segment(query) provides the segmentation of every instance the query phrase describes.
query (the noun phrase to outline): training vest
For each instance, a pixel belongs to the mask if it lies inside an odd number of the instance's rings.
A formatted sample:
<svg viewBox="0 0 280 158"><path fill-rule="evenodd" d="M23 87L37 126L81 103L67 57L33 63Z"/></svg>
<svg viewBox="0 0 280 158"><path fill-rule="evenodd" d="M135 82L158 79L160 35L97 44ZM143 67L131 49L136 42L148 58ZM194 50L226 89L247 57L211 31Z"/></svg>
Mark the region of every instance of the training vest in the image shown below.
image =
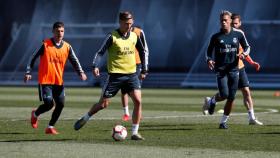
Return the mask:
<svg viewBox="0 0 280 158"><path fill-rule="evenodd" d="M136 63L135 52L135 48L137 41L137 36L134 32L130 32L129 38L125 39L119 35L118 31L113 31L112 33L112 37L113 41L111 46L110 46L108 50L107 63L107 68L109 73L132 74L131 73L136 73Z"/></svg>
<svg viewBox="0 0 280 158"><path fill-rule="evenodd" d="M59 85L63 85L63 77L64 69L66 62L67 61L70 49L70 45L67 42L63 41L62 47L58 48L54 45L51 39L47 39L46 41L45 39L43 43L44 47L44 53L40 57L39 69L38 74L38 82L41 84Z"/></svg>
<svg viewBox="0 0 280 158"><path fill-rule="evenodd" d="M136 48L135 50L136 64L141 64L140 55L139 57L139 52ZM135 33L136 33L137 37L140 38L141 33L141 29L136 27L134 27L132 31Z"/></svg>

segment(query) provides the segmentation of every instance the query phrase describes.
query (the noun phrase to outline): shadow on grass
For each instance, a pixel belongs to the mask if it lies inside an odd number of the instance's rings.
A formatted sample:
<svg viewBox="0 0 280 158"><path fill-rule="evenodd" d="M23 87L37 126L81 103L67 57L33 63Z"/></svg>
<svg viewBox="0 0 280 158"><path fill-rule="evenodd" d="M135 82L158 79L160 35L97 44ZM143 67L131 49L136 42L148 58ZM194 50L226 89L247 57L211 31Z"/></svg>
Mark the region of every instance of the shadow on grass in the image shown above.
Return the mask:
<svg viewBox="0 0 280 158"><path fill-rule="evenodd" d="M21 135L32 134L34 133L30 133L16 132L8 132L10 133L6 132L0 132L0 135Z"/></svg>
<svg viewBox="0 0 280 158"><path fill-rule="evenodd" d="M13 143L22 142L38 142L43 141L41 142L46 141L52 142L53 140L53 142L60 141L73 141L73 139L25 139L23 140L0 140L0 142L15 142Z"/></svg>

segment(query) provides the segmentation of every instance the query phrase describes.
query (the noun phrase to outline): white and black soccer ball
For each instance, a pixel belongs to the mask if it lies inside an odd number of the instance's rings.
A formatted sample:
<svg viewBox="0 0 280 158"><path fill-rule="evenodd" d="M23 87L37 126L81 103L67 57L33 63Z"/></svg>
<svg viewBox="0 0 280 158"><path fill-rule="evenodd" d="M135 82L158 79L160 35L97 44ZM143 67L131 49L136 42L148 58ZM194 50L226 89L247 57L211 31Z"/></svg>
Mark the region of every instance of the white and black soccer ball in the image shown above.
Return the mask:
<svg viewBox="0 0 280 158"><path fill-rule="evenodd" d="M112 138L116 141L122 141L126 139L127 135L127 131L125 127L121 125L115 125L117 126L113 127L112 132Z"/></svg>

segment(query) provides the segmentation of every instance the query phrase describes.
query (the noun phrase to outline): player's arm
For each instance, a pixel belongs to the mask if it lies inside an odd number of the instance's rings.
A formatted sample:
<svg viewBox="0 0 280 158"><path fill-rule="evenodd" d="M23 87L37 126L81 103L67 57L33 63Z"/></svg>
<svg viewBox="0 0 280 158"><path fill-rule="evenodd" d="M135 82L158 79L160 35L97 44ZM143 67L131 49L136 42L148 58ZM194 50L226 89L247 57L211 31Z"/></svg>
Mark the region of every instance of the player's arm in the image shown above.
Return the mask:
<svg viewBox="0 0 280 158"><path fill-rule="evenodd" d="M243 49L243 52L241 54L241 58L243 59L247 57L249 55L250 51L250 47L245 36L244 32L242 31L240 31L241 35L239 36L241 36L239 40L240 40L240 44Z"/></svg>
<svg viewBox="0 0 280 158"><path fill-rule="evenodd" d="M210 42L207 49L206 55L206 59L209 69L212 70L214 69L215 63L213 59L213 52L215 44L214 40L214 36L212 36L210 40Z"/></svg>
<svg viewBox="0 0 280 158"><path fill-rule="evenodd" d="M68 59L72 65L74 69L78 74L83 81L87 79L87 77L83 70L79 61L78 58L77 58L75 53L72 47L70 46L69 54Z"/></svg>
<svg viewBox="0 0 280 158"><path fill-rule="evenodd" d="M93 72L94 76L98 77L99 75L100 77L99 67L99 63L101 59L101 58L105 53L108 48L112 45L113 41L112 35L110 34L108 34L102 44L100 48L96 53L94 57L92 65L93 69Z"/></svg>
<svg viewBox="0 0 280 158"><path fill-rule="evenodd" d="M259 71L260 67L260 64L254 61L250 56L249 54L245 59L249 64L255 67L256 71Z"/></svg>
<svg viewBox="0 0 280 158"><path fill-rule="evenodd" d="M148 46L146 40L145 34L143 30L141 30L140 35L140 39L144 48L146 53L149 54L149 51Z"/></svg>
<svg viewBox="0 0 280 158"><path fill-rule="evenodd" d="M24 82L26 82L32 79L32 77L31 72L34 66L35 62L38 57L44 53L44 45L43 45L33 53L29 60L28 64L27 64L24 78Z"/></svg>
<svg viewBox="0 0 280 158"><path fill-rule="evenodd" d="M136 49L138 50L141 62L142 67L141 74L141 79L144 79L146 76L148 72L148 60L149 52L147 51L145 51L145 49L140 39L140 38L137 37Z"/></svg>

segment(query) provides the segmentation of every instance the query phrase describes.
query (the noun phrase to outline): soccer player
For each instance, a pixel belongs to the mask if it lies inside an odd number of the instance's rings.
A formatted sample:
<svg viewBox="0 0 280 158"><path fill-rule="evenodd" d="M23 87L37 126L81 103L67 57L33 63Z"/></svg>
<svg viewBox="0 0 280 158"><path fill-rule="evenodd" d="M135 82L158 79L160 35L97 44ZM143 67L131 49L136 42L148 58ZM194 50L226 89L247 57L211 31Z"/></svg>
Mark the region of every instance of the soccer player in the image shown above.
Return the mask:
<svg viewBox="0 0 280 158"><path fill-rule="evenodd" d="M141 79L145 79L148 68L148 55L145 51L141 41L134 32L131 32L131 27L133 23L133 17L131 13L126 11L119 14L119 28L109 33L101 47L97 52L93 61L93 74L98 77L100 75L98 62L104 54L106 50L108 50L107 63L108 78L103 88L102 92L101 97L98 103L94 104L89 111L74 124L74 129L77 130L84 126L89 119L91 117L99 111L105 108L109 105L110 98L115 96L120 89L124 89L128 92L132 99L134 104L134 107L132 119L132 133L131 140L145 140L138 132L140 122L142 113L141 88L140 81L136 73L136 69L135 46L139 52L140 57L142 65L141 75Z"/></svg>
<svg viewBox="0 0 280 158"><path fill-rule="evenodd" d="M87 77L84 72L74 51L70 44L63 40L64 34L64 22L55 22L52 29L53 37L48 39L44 40L42 45L38 51L33 54L27 66L25 75L24 80L26 82L32 79L31 71L37 58L40 56L40 60L38 73L39 91L39 97L41 102L43 100L44 103L35 110L31 111L31 124L33 128L38 128L38 119L40 115L52 109L55 104L55 106L48 126L45 130L45 134L58 134L58 133L54 126L58 119L61 113L64 106L65 99L65 95L63 83L63 75L65 66L67 59L69 60L80 77L83 81L87 79Z"/></svg>
<svg viewBox="0 0 280 158"><path fill-rule="evenodd" d="M245 70L245 66L242 59L239 59L239 66L238 64L239 70L239 77L238 88L242 91L243 97L244 106L245 106L248 112L249 125L263 125L263 123L257 120L254 114L254 108L253 102L250 91L249 87L249 83L247 75ZM237 29L240 29L241 25L241 18L239 14L232 14L232 18L231 16L232 22L232 26ZM205 103L203 107L204 114L208 114L204 111L207 111L211 104L216 104L215 96L211 97L213 98L207 97L205 99ZM260 67L260 64L252 60L250 56L249 55L244 59L253 66L255 67L256 71L259 71ZM240 55L243 51L242 47L239 47L239 53ZM211 106L214 107L216 106Z"/></svg>
<svg viewBox="0 0 280 158"><path fill-rule="evenodd" d="M127 92L123 89L121 89L122 96L121 97L122 104L124 112L124 116L123 114L122 119L124 121L128 121L130 118L129 110L128 105L128 92ZM132 32L136 33L136 34L141 41L147 54L149 54L149 51L145 36L144 31L139 27L132 27L131 30ZM141 62L140 58L139 53L136 48L135 52L136 62L136 73L140 78L141 74ZM140 79L140 83L142 83L141 81Z"/></svg>
<svg viewBox="0 0 280 158"><path fill-rule="evenodd" d="M231 110L233 106L237 88L238 88L239 75L239 71L238 66L239 58L244 58L248 56L250 51L250 47L242 30L231 27L232 20L231 18L232 14L228 11L221 11L220 18L221 30L217 33L212 36L208 47L206 57L208 65L210 69L215 71L218 85L219 93L214 96L215 101L221 101L226 100L224 108L224 113L221 119L219 127L221 129L227 129L228 127L226 123L229 117ZM215 106L216 105L211 103L208 110L209 114L213 114ZM244 51L241 53L239 53L239 46L241 45Z"/></svg>

